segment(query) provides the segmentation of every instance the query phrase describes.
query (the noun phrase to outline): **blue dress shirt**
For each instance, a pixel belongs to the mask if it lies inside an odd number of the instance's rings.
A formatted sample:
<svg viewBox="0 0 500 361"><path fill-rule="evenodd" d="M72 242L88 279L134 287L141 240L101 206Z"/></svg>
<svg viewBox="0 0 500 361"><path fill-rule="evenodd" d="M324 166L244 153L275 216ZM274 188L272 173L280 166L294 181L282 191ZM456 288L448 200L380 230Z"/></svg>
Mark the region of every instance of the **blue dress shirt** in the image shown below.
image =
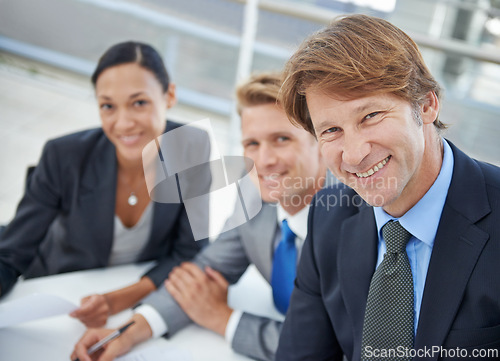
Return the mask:
<svg viewBox="0 0 500 361"><path fill-rule="evenodd" d="M443 160L440 172L434 183L431 187L416 205L399 218L395 218L388 214L380 207L373 207L376 221L378 233L378 251L377 268L380 264L386 251L386 246L385 241L382 236L381 228L390 220L398 220L402 226L412 234L412 237L408 243L406 249L410 264L413 277L414 289L414 329L415 335L417 330L420 310L427 272L430 260L434 242L438 227L452 177L454 160L452 151L446 140L442 139L443 145Z"/></svg>

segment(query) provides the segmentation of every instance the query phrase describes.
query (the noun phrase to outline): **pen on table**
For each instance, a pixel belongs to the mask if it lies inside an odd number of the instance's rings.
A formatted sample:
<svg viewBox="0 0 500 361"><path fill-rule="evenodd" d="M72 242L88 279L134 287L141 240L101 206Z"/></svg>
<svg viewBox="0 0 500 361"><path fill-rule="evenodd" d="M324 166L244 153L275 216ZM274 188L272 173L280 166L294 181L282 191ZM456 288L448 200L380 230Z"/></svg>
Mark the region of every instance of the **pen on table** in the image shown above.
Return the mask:
<svg viewBox="0 0 500 361"><path fill-rule="evenodd" d="M133 324L135 323L135 321L131 321L131 322L127 324L116 330L107 336L90 347L87 352L89 356L90 355L96 352L101 349L105 345L118 337L129 327ZM74 361L80 361L78 357L77 359L73 360Z"/></svg>

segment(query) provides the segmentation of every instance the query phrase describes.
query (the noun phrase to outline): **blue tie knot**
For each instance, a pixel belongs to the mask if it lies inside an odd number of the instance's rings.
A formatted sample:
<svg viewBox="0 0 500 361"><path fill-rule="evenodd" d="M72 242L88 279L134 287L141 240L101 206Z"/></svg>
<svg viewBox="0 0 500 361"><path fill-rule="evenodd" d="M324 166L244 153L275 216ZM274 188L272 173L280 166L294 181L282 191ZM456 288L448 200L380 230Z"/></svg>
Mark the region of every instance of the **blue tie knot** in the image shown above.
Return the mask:
<svg viewBox="0 0 500 361"><path fill-rule="evenodd" d="M281 226L282 236L282 240L284 241L288 244L295 244L295 240L296 236L292 230L290 228L286 219L285 218L282 222L282 228Z"/></svg>

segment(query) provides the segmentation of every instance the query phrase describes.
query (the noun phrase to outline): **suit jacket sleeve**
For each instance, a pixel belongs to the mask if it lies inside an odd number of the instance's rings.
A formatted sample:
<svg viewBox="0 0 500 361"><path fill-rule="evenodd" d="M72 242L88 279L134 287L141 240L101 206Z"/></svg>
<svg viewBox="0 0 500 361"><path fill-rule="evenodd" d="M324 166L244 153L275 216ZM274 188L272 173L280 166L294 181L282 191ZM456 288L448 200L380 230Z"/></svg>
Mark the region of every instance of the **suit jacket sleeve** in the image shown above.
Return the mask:
<svg viewBox="0 0 500 361"><path fill-rule="evenodd" d="M50 225L55 218L61 207L60 203L62 186L59 171L58 154L55 150L52 142L48 142L45 146L38 166L33 175L33 180L27 183L27 188L20 202L14 218L0 235L0 277L1 295L7 293L14 285L18 276L25 271L33 259Z"/></svg>
<svg viewBox="0 0 500 361"><path fill-rule="evenodd" d="M207 265L221 272L226 279L231 283L235 283L241 276L249 265L249 261L241 244L239 233L236 228L224 233L212 244L207 247L194 258L193 262L202 269ZM176 302L170 294L166 291L165 287L160 287L157 291L146 297L142 303L151 305L158 311L168 326L168 336L171 336L191 322L189 318Z"/></svg>
<svg viewBox="0 0 500 361"><path fill-rule="evenodd" d="M243 244L239 228L235 228L221 234L217 240L202 251L193 261L201 268L209 266L220 272L227 279L230 284L236 283L244 273L251 261L248 257ZM261 360L272 360L278 344L278 340L281 327L281 322L246 313L244 313L237 327L232 346L236 352ZM163 286L160 289L145 299L143 303L149 304L159 312L168 326L168 336L170 336L190 323L190 319L183 311ZM231 222L231 218L227 222Z"/></svg>
<svg viewBox="0 0 500 361"><path fill-rule="evenodd" d="M182 262L192 260L200 251L200 250L208 244L208 239L194 240L189 221L185 208L182 206L176 223L173 238L173 244L171 249L168 254L158 260L158 264L146 272L144 276L150 278L157 288L162 286L164 281L168 276L171 270Z"/></svg>
<svg viewBox="0 0 500 361"><path fill-rule="evenodd" d="M282 326L282 322L265 317L254 315L247 313L243 313L232 341L232 347L236 352L250 357L259 360L271 361L275 359L275 355L278 344L280 333Z"/></svg>

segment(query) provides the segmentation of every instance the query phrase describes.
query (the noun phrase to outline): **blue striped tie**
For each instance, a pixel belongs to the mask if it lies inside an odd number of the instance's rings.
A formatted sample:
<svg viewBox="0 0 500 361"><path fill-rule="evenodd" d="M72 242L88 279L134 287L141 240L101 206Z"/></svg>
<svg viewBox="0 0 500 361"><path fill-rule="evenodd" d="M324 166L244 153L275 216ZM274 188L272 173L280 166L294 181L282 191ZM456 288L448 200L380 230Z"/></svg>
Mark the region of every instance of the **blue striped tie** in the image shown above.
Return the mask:
<svg viewBox="0 0 500 361"><path fill-rule="evenodd" d="M294 282L296 274L296 267L297 251L295 245L295 240L296 236L289 227L287 221L283 219L281 230L282 234L282 238L275 252L274 257L272 274L271 279L271 284L273 292L273 296L275 305L280 312L285 314L288 308L291 294L294 286Z"/></svg>

